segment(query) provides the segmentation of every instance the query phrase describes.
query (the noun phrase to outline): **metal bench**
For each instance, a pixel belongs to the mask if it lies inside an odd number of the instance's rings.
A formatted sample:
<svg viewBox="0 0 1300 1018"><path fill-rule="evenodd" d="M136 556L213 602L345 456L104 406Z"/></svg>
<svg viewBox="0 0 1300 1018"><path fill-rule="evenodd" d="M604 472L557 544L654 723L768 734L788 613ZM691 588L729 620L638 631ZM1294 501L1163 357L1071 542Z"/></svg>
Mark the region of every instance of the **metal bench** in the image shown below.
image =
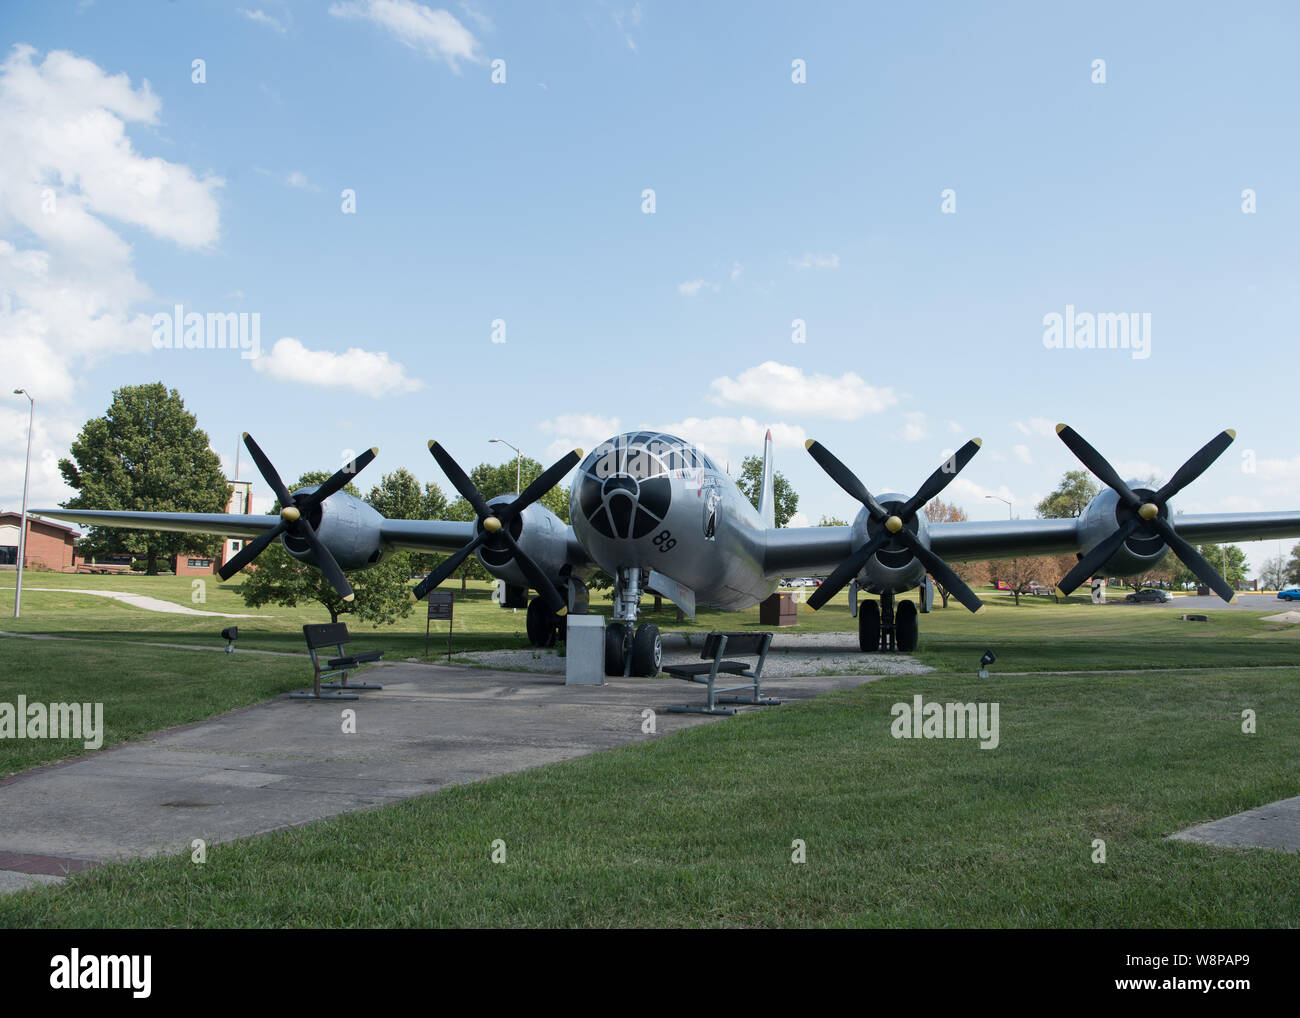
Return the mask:
<svg viewBox="0 0 1300 1018"><path fill-rule="evenodd" d="M781 701L762 697L760 686L762 670L773 636L771 632L754 633L714 632L706 638L699 663L663 665L662 671L677 678L707 685L706 705L702 706L674 705L665 708L669 712L684 712L734 716L735 710L716 706L721 703L748 705L779 705ZM746 683L718 688L716 684L719 674L732 675L747 679ZM723 659L726 653L758 657L754 668L743 662ZM749 690L749 696L718 696L738 690Z"/></svg>
<svg viewBox="0 0 1300 1018"><path fill-rule="evenodd" d="M358 700L357 691L382 690L382 685L369 683L347 683L348 673L363 664L382 660L383 651L372 651L355 655L346 655L343 646L351 640L346 624L341 623L303 625L303 632L314 667L313 692L292 692L289 697L297 699L338 700ZM323 661L317 651L328 646L336 647L339 656ZM326 676L342 676L338 681L321 682ZM333 692L322 693L323 689Z"/></svg>

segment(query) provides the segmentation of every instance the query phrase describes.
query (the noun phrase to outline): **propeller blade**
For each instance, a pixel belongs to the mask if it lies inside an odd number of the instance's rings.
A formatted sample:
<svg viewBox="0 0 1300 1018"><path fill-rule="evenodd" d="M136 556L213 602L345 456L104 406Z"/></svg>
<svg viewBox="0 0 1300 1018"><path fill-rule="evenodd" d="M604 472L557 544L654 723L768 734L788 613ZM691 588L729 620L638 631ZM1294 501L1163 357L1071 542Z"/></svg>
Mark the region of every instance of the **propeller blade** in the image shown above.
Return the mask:
<svg viewBox="0 0 1300 1018"><path fill-rule="evenodd" d="M336 472L305 499L300 508L305 512L311 507L323 501L341 489L378 455L378 447L371 447Z"/></svg>
<svg viewBox="0 0 1300 1018"><path fill-rule="evenodd" d="M1178 535L1166 519L1157 517L1151 521L1151 525L1160 532L1171 549L1183 563L1226 602L1231 603L1236 599L1236 592L1231 586L1199 553L1192 545Z"/></svg>
<svg viewBox="0 0 1300 1018"><path fill-rule="evenodd" d="M1064 598L1071 593L1085 580L1092 576L1110 559L1127 537L1139 527L1142 521L1139 517L1133 516L1083 557L1057 585L1056 594Z"/></svg>
<svg viewBox="0 0 1300 1018"><path fill-rule="evenodd" d="M879 503L852 472L820 443L811 439L806 442L806 449L827 474L847 493L866 507L877 521L882 521L890 515Z"/></svg>
<svg viewBox="0 0 1300 1018"><path fill-rule="evenodd" d="M281 507L290 506L295 504L279 475L269 460L250 434L244 432L243 437L246 446L251 454L260 473L279 499Z"/></svg>
<svg viewBox="0 0 1300 1018"><path fill-rule="evenodd" d="M1073 429L1066 424L1057 424L1058 436L1083 464L1108 486L1117 492L1125 502L1135 509L1141 506L1142 501L1127 485L1105 458Z"/></svg>
<svg viewBox="0 0 1300 1018"><path fill-rule="evenodd" d="M1228 429L1216 436L1179 468L1172 477L1155 496L1155 501L1161 505L1208 469L1235 439L1235 431Z"/></svg>
<svg viewBox="0 0 1300 1018"><path fill-rule="evenodd" d="M583 455L583 450L575 449L563 457L540 475L509 505L507 512L517 514L548 492L580 461Z"/></svg>
<svg viewBox="0 0 1300 1018"><path fill-rule="evenodd" d="M321 541L304 516L297 521L298 532L305 537L311 545L315 556L315 563L342 599L348 602L352 601L355 595L343 572L332 555Z"/></svg>
<svg viewBox="0 0 1300 1018"><path fill-rule="evenodd" d="M891 536L888 532L883 530L851 554L849 558L842 562L813 593L808 599L807 604L817 611L851 581L877 550L887 542Z"/></svg>
<svg viewBox="0 0 1300 1018"><path fill-rule="evenodd" d="M941 584L966 607L972 612L978 612L984 605L982 601L966 583L938 556L931 551L905 528L898 533L903 542L911 548L914 554L926 567L937 583Z"/></svg>
<svg viewBox="0 0 1300 1018"><path fill-rule="evenodd" d="M481 520L493 514L469 478L445 449L436 440L430 440L428 444L429 450L459 494L466 499L473 508Z"/></svg>
<svg viewBox="0 0 1300 1018"><path fill-rule="evenodd" d="M934 471L922 486L908 501L899 514L902 518L907 519L933 498L940 494L982 447L982 439L974 438L961 447L951 458Z"/></svg>
<svg viewBox="0 0 1300 1018"><path fill-rule="evenodd" d="M228 580L256 558L276 538L287 529L287 524L282 520L253 541L245 544L237 554L219 568L218 575L224 580Z"/></svg>
<svg viewBox="0 0 1300 1018"><path fill-rule="evenodd" d="M515 562L528 580L530 586L536 589L552 612L557 615L564 615L567 611L567 604L550 580L540 568L519 546L507 529L503 528L499 533L512 550Z"/></svg>
<svg viewBox="0 0 1300 1018"><path fill-rule="evenodd" d="M416 586L414 593L415 599L421 599L447 579L475 549L485 541L489 535L485 531L481 531L475 538L441 563Z"/></svg>

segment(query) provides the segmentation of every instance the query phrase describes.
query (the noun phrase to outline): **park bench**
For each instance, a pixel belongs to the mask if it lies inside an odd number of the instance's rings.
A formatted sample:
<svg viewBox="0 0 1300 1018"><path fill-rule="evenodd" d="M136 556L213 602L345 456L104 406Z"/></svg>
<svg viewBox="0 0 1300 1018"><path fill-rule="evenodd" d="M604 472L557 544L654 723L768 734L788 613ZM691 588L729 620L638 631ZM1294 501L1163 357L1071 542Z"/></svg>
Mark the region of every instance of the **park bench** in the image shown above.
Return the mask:
<svg viewBox="0 0 1300 1018"><path fill-rule="evenodd" d="M671 705L666 711L728 715L733 715L736 710L716 706L720 704L779 705L779 700L762 698L760 686L763 667L772 639L772 632L753 633L713 632L706 638L699 662L682 663L662 666L664 672L679 679L708 685L705 706L689 705ZM748 679L744 684L716 687L719 674ZM756 664L752 666L740 661L723 659L728 654L757 657ZM749 696L719 696L747 689Z"/></svg>
<svg viewBox="0 0 1300 1018"><path fill-rule="evenodd" d="M289 695L295 699L310 699L353 700L360 699L356 691L381 690L383 685L366 683L348 683L348 672L366 663L380 661L383 651L372 651L361 654L347 655L343 646L351 640L346 624L340 623L303 625L303 632L314 667L313 692L296 692ZM322 661L319 650L332 646L337 649L338 656ZM327 676L342 676L337 681L321 682ZM323 688L332 692L322 693Z"/></svg>

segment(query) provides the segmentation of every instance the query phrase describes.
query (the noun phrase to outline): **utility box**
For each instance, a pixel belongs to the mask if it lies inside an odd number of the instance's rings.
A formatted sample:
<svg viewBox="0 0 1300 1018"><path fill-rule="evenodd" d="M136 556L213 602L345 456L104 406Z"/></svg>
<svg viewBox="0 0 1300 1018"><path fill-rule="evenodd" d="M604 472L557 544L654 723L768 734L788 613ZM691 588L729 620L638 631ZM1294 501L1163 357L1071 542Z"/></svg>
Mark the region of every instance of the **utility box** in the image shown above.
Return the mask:
<svg viewBox="0 0 1300 1018"><path fill-rule="evenodd" d="M603 685L605 680L605 616L598 614L571 614L566 616L566 685Z"/></svg>
<svg viewBox="0 0 1300 1018"><path fill-rule="evenodd" d="M797 608L793 595L786 593L775 593L760 603L760 626L792 626L798 623Z"/></svg>

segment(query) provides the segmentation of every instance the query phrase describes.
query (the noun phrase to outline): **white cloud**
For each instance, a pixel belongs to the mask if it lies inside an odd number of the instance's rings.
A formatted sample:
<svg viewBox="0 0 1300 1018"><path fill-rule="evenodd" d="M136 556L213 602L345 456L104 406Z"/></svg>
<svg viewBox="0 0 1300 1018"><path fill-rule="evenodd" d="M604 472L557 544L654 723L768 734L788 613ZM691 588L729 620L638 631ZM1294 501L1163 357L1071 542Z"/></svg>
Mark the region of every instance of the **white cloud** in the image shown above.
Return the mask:
<svg viewBox="0 0 1300 1018"><path fill-rule="evenodd" d="M677 286L678 293L688 297L696 297L702 289L708 285L704 279L696 279L679 283Z"/></svg>
<svg viewBox="0 0 1300 1018"><path fill-rule="evenodd" d="M653 428L697 444L723 468L729 461L734 471L745 455L762 455L765 434L769 427L748 416L738 418L720 416L708 418L691 417L671 424L653 424ZM770 425L775 447L786 450L802 449L807 437L805 431L797 425L789 425L782 422Z"/></svg>
<svg viewBox="0 0 1300 1018"><path fill-rule="evenodd" d="M806 527L811 524L807 515L801 511L797 511L791 515L786 524L787 527L792 528Z"/></svg>
<svg viewBox="0 0 1300 1018"><path fill-rule="evenodd" d="M539 425L539 431L557 436L546 449L549 459L559 458L574 447L589 451L604 441L621 433L619 418L590 414L561 414L554 418L542 421Z"/></svg>
<svg viewBox="0 0 1300 1018"><path fill-rule="evenodd" d="M424 382L407 377L403 364L389 360L387 352L372 352L353 347L340 354L328 351L310 350L295 338L287 337L277 340L270 353L252 360L253 369L279 381L321 386L328 388L345 388L376 398L387 395L414 391L424 387Z"/></svg>
<svg viewBox="0 0 1300 1018"><path fill-rule="evenodd" d="M1016 457L1023 463L1028 464L1032 464L1033 460L1028 446L1023 444L1018 444L1013 447L1013 451Z"/></svg>
<svg viewBox="0 0 1300 1018"><path fill-rule="evenodd" d="M410 0L358 0L333 4L329 9L332 16L343 18L368 20L384 28L405 45L436 59L444 59L455 73L460 73L459 62L481 63L483 59L477 39L457 18L445 9L435 9Z"/></svg>
<svg viewBox="0 0 1300 1018"><path fill-rule="evenodd" d="M743 273L743 266L738 262L734 262L730 271L730 278L732 282L739 282Z"/></svg>
<svg viewBox="0 0 1300 1018"><path fill-rule="evenodd" d="M137 308L153 294L134 272L131 246L117 231L116 223L134 226L187 249L205 249L219 238L218 178L197 176L189 167L137 152L127 132L128 124L157 125L162 106L146 81L134 88L126 74L109 75L91 61L63 51L50 52L39 63L34 48L19 44L0 65L0 232L14 239L0 241L0 341L9 386L29 389L37 399L31 494L32 504L48 503L68 497L55 463L79 428L82 415L69 410L78 381L95 362L120 353L150 353L151 317ZM0 461L0 502L20 501L22 466L14 467L11 439L26 445L26 407L0 410L0 427L6 442Z"/></svg>
<svg viewBox="0 0 1300 1018"><path fill-rule="evenodd" d="M910 412L905 415L905 421L902 427L895 433L895 437L906 442L915 442L924 439L928 433L925 414L920 412Z"/></svg>
<svg viewBox="0 0 1300 1018"><path fill-rule="evenodd" d="M806 252L801 259L789 259L789 264L796 268L805 270L810 269L821 270L838 268L840 263L838 254L833 253L827 254Z"/></svg>
<svg viewBox="0 0 1300 1018"><path fill-rule="evenodd" d="M891 389L870 386L853 371L837 376L821 374L806 375L799 367L768 361L742 372L736 379L724 376L710 382L713 402L720 404L744 404L781 412L854 421L866 414L881 412L899 401Z"/></svg>
<svg viewBox="0 0 1300 1018"><path fill-rule="evenodd" d="M495 25L489 17L468 3L462 1L459 6L469 20L473 21L479 30L486 33L494 31Z"/></svg>
<svg viewBox="0 0 1300 1018"><path fill-rule="evenodd" d="M299 171L292 171L286 176L285 181L287 185L296 189L318 192L322 189L314 184L308 179L306 175Z"/></svg>
<svg viewBox="0 0 1300 1018"><path fill-rule="evenodd" d="M238 7L237 12L245 18L253 22L270 28L280 34L285 34L287 26L284 22L260 9L250 10Z"/></svg>
<svg viewBox="0 0 1300 1018"><path fill-rule="evenodd" d="M631 31L640 28L643 20L643 13L640 3L636 2L630 9L622 9L612 12L613 19L619 31L623 33L628 48L634 52L639 52Z"/></svg>
<svg viewBox="0 0 1300 1018"><path fill-rule="evenodd" d="M28 503L29 508L51 508L74 495L75 491L65 484L58 469L58 460L68 455L67 450L79 430L78 426L65 416L42 413L42 407L38 404L32 432L30 480ZM17 406L0 405L0 511L20 511L26 463L29 416L29 402L21 396L13 396L12 401Z"/></svg>
<svg viewBox="0 0 1300 1018"><path fill-rule="evenodd" d="M1013 422L1013 426L1023 435L1036 435L1046 437L1053 437L1056 433L1056 423L1048 419L1040 417L1034 417L1027 423L1019 421Z"/></svg>
<svg viewBox="0 0 1300 1018"><path fill-rule="evenodd" d="M1259 476L1266 480L1300 479L1300 455L1290 459L1264 458L1258 459L1256 463L1256 471Z"/></svg>

